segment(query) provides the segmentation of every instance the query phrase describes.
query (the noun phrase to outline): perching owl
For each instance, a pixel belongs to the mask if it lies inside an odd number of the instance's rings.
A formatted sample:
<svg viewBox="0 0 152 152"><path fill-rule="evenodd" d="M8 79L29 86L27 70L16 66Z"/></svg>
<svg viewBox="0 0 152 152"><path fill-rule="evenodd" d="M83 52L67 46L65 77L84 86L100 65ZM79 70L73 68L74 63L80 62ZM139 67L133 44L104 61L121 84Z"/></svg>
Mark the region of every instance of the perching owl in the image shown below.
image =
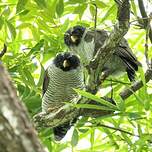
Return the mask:
<svg viewBox="0 0 152 152"><path fill-rule="evenodd" d="M104 42L108 37L108 35L106 31L104 30L91 30L81 26L74 26L65 32L64 39L65 44L69 47L70 51L74 52L79 55L84 66L88 65L91 60L98 50L103 44ZM141 65L139 61L136 58L129 46L126 40L123 38L120 42L115 49L115 51L113 54L105 64L103 69L101 70L104 72L110 73L108 74L111 75L117 75L118 73L127 72L128 77L130 81L133 81L135 77L135 71L139 70L138 69L138 66Z"/></svg>
<svg viewBox="0 0 152 152"><path fill-rule="evenodd" d="M45 112L51 111L48 109L54 109L53 105L57 105L62 106L62 103L67 102L74 102L79 98L78 94L72 89L75 88L84 89L83 71L80 62L79 58L75 55L74 55L70 52L64 52L66 53L61 53L59 54L54 58L49 66L46 71L45 74L43 85L43 89L42 106L42 111ZM54 128L53 127L53 131L56 139L58 140L62 139L70 127L70 122L67 122L62 125Z"/></svg>

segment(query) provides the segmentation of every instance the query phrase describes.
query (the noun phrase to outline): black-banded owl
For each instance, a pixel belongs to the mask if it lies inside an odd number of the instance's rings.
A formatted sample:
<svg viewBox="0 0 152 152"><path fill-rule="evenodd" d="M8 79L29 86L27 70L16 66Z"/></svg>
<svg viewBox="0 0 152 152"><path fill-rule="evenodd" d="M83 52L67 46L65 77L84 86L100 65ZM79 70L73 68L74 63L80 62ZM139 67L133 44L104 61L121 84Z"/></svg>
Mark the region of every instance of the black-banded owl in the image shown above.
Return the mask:
<svg viewBox="0 0 152 152"><path fill-rule="evenodd" d="M70 51L74 52L74 53L79 55L84 66L88 65L91 59L93 59L93 57L101 46L102 46L104 42L108 37L108 35L106 31L104 30L91 30L81 26L79 26L78 25L71 28L65 32L64 39L65 44L69 47ZM123 38L120 42L115 49L115 51L113 54L105 64L103 69L101 70L104 72L108 73L108 75L116 75L119 73L123 72L127 72L128 77L130 81L133 81L135 77L135 73L138 69L138 66L141 65L139 61L136 58L129 46L126 40Z"/></svg>
<svg viewBox="0 0 152 152"><path fill-rule="evenodd" d="M61 53L56 56L52 61L45 73L43 85L43 89L42 106L42 112L52 112L52 113L56 111L66 103L63 102L76 102L79 98L78 94L72 89L75 88L84 89L83 71L80 62L79 58L75 55L74 55L70 52L64 52L66 53ZM67 122L62 125L53 128L53 130L56 140L60 140L63 138L70 127L71 126L70 122Z"/></svg>

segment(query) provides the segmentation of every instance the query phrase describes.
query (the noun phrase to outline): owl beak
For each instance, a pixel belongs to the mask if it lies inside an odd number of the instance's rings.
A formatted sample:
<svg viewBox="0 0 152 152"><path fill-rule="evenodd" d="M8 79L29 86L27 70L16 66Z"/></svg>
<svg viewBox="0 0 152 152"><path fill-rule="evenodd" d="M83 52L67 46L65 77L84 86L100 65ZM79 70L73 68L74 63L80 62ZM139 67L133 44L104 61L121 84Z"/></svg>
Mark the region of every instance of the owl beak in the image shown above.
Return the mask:
<svg viewBox="0 0 152 152"><path fill-rule="evenodd" d="M70 66L67 60L64 60L63 65L64 69L65 68Z"/></svg>
<svg viewBox="0 0 152 152"><path fill-rule="evenodd" d="M74 35L72 35L71 38L72 42L74 42L75 43L78 39L78 37Z"/></svg>

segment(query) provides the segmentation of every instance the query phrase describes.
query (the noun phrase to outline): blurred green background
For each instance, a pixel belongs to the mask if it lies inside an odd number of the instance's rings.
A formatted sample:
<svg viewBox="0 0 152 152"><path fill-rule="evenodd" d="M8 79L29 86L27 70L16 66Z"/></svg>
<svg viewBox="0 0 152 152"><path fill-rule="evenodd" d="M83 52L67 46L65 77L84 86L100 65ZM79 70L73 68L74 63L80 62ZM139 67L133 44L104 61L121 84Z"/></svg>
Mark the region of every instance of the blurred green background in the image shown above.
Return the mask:
<svg viewBox="0 0 152 152"><path fill-rule="evenodd" d="M117 10L117 6L115 2L111 0L46 0L0 0L0 48L3 49L4 42L8 47L6 54L1 59L3 63L7 68L12 78L20 98L26 105L31 116L41 111L41 88L43 80L44 71L49 63L49 60L56 55L56 53L67 50L63 40L64 32L70 27L78 24L87 27L92 28L94 27L95 3L98 8L97 25L97 29L104 29L110 31L116 22ZM81 118L62 142L56 142L52 137L52 133L50 128L46 129L40 131L39 135L46 148L51 152L116 152L143 152L152 151L152 101L152 82L144 83L144 87L126 100L124 102L119 96L119 92L125 87L131 86L128 80L126 74L118 78L109 78L104 83L99 93L101 95L110 95L111 86L109 87L111 83L109 80L113 79L114 98L116 101L121 113L110 115L100 117L96 119L86 118ZM143 66L138 72L136 79L142 79L144 82L144 72L146 71L147 67L144 54L145 48L146 31L137 26L138 21L136 21L140 15L137 0L131 0L131 8L132 12L131 17L131 24L128 33L124 36L128 41L130 46ZM147 0L144 1L147 13L148 15L152 9L152 2ZM149 40L149 50L148 54L150 59L152 56L152 46ZM105 127L98 125L101 124L107 125Z"/></svg>

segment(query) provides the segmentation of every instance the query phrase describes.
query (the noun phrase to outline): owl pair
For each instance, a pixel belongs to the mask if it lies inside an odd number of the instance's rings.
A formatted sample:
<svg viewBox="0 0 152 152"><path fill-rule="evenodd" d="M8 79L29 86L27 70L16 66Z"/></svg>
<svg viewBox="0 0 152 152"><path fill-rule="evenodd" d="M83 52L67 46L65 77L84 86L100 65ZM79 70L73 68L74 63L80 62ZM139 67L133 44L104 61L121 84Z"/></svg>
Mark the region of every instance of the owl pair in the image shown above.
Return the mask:
<svg viewBox="0 0 152 152"><path fill-rule="evenodd" d="M73 102L78 100L73 100L79 97L73 89L74 88L85 89L83 73L83 67L88 66L93 57L96 53L104 43L108 36L107 32L103 30L89 30L84 27L80 26L75 26L66 31L64 37L64 43L69 47L70 52L61 53L56 56L52 61L50 65L46 70L43 85L42 109L43 112L48 112L48 109L57 109L65 102ZM122 39L115 49L114 53L105 64L102 71L108 73L108 75L115 75L122 72L127 72L128 77L130 81L133 81L135 77L135 72L137 71L140 64L131 50L126 40ZM67 131L70 127L70 122L66 122L66 123L60 126L53 128L53 131L56 139L59 140L63 138ZM50 112L57 111L53 110Z"/></svg>

